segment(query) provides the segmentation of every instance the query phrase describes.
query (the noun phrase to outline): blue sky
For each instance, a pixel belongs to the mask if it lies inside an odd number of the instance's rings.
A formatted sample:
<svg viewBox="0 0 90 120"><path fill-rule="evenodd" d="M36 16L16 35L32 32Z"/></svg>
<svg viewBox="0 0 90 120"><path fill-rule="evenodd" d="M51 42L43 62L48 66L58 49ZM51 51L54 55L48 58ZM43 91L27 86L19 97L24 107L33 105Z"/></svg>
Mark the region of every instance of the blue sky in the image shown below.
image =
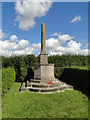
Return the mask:
<svg viewBox="0 0 90 120"><path fill-rule="evenodd" d="M88 3L83 2L79 3L61 2L55 2L42 5L43 4L38 4L36 8L34 4L34 2L32 5L24 3L4 2L2 4L2 27L3 35L2 39L3 49L2 53L6 56L24 54L30 54L32 53L36 55L40 53L41 30L41 23L43 22L45 23L46 39L47 51L49 55L55 55L57 54L62 55L62 53L66 54L70 53L71 54L87 54L88 33ZM14 42L12 44L10 40ZM26 45L24 47L24 41ZM10 50L10 44L12 48ZM6 43L8 45L5 47ZM32 7L33 5L35 9ZM24 50L29 49L26 51ZM24 6L28 5L27 6L27 7ZM5 51L6 49L7 53ZM21 22L21 27L20 25ZM10 39L12 38L13 40Z"/></svg>

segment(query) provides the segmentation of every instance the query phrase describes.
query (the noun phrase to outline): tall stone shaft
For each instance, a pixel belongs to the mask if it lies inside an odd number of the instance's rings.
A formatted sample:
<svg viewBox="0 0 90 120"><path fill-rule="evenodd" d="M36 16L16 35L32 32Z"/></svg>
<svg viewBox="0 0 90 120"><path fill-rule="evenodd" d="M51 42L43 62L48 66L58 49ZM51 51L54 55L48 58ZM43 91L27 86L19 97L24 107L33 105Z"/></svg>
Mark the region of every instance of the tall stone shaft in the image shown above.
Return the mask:
<svg viewBox="0 0 90 120"><path fill-rule="evenodd" d="M48 81L51 81L55 79L54 74L54 64L48 64L48 54L46 54L46 50L45 37L45 24L42 23L41 26L41 50L40 59L40 63L36 65L35 64L34 71L34 79L39 79L41 80L39 81L43 83L44 81L44 83Z"/></svg>
<svg viewBox="0 0 90 120"><path fill-rule="evenodd" d="M43 22L41 25L41 54L46 54L46 49L45 36L45 24Z"/></svg>

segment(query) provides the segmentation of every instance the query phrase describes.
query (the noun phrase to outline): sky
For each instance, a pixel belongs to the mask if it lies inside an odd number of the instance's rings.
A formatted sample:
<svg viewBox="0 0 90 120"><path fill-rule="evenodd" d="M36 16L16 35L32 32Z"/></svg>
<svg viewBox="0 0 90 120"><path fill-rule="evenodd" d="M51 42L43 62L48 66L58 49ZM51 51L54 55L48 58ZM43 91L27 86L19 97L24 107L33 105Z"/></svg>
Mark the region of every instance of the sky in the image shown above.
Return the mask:
<svg viewBox="0 0 90 120"><path fill-rule="evenodd" d="M41 23L45 23L45 32L47 53L50 55L74 54L80 54L87 55L88 53L88 3L86 2L51 2L53 1L46 2L46 0L43 0L43 2L28 2L27 0L23 0L23 2L18 1L16 2L2 2L2 28L0 25L0 37L1 41L0 42L0 46L1 50L0 51L0 55L7 56L21 55L34 54L37 56L41 51Z"/></svg>

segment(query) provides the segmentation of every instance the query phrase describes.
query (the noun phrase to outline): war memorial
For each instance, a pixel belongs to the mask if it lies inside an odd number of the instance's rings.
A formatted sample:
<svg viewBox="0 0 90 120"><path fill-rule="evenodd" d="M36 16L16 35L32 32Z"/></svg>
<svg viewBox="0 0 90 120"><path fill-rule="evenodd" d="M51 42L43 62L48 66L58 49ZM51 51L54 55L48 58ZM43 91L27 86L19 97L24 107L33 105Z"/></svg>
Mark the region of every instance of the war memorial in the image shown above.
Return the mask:
<svg viewBox="0 0 90 120"><path fill-rule="evenodd" d="M43 22L41 25L41 51L40 58L40 62L39 64L35 64L34 67L34 78L26 81L26 82L21 83L20 92L23 91L30 91L42 93L47 93L58 92L63 91L67 89L73 89L73 86L67 84L61 81L54 77L54 64L49 64L48 61L48 54L46 53L46 49L45 34L45 25Z"/></svg>

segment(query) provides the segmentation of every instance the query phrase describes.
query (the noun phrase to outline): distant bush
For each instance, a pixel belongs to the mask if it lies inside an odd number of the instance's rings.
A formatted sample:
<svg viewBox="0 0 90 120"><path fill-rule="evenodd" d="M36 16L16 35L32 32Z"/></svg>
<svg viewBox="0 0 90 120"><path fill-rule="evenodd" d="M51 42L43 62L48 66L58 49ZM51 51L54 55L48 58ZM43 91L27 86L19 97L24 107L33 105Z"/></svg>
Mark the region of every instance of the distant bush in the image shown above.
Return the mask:
<svg viewBox="0 0 90 120"><path fill-rule="evenodd" d="M15 72L14 68L8 67L10 68L2 68L2 95L3 95L10 89L13 84L15 80Z"/></svg>
<svg viewBox="0 0 90 120"><path fill-rule="evenodd" d="M90 70L85 70L74 68L63 68L55 67L55 77L56 77L60 80L69 84L72 84L70 85L76 86L80 88L88 90L90 82L88 76L90 74Z"/></svg>

